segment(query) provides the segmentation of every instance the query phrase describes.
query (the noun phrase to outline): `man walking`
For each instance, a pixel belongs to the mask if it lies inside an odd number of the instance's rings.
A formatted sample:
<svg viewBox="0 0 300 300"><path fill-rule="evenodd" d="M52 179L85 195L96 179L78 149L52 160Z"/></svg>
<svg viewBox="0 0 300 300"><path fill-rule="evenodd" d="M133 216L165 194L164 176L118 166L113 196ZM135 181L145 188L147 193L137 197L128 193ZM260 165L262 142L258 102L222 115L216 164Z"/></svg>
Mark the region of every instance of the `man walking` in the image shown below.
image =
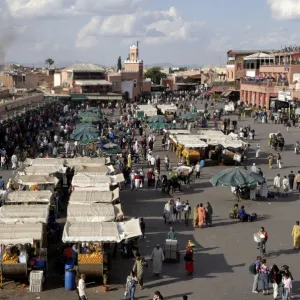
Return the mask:
<svg viewBox="0 0 300 300"><path fill-rule="evenodd" d="M155 248L153 250L151 256L151 260L153 263L153 273L158 276L161 272L162 267L162 263L164 260L164 254L162 249L158 243Z"/></svg>
<svg viewBox="0 0 300 300"><path fill-rule="evenodd" d="M86 285L85 281L86 277L84 274L81 274L81 278L78 283L78 287L76 288L78 288L79 296L81 300L86 300L88 299L86 295Z"/></svg>
<svg viewBox="0 0 300 300"><path fill-rule="evenodd" d="M254 276L252 292L254 293L258 293L258 288L259 272L261 264L261 258L262 257L258 256L254 264L255 264L255 269L253 270L253 274Z"/></svg>
<svg viewBox="0 0 300 300"><path fill-rule="evenodd" d="M295 176L295 174L293 172L292 170L288 176L289 184L290 191L292 191L294 186Z"/></svg>

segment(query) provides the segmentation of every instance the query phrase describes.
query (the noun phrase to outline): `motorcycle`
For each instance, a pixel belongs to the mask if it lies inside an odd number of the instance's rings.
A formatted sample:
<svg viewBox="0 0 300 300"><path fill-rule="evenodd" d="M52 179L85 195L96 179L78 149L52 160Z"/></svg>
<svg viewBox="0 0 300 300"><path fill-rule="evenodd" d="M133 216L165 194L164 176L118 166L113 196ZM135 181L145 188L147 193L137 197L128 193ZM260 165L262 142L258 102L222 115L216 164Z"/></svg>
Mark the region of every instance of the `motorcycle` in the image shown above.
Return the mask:
<svg viewBox="0 0 300 300"><path fill-rule="evenodd" d="M299 154L300 150L300 143L298 140L295 144L294 150L295 154Z"/></svg>

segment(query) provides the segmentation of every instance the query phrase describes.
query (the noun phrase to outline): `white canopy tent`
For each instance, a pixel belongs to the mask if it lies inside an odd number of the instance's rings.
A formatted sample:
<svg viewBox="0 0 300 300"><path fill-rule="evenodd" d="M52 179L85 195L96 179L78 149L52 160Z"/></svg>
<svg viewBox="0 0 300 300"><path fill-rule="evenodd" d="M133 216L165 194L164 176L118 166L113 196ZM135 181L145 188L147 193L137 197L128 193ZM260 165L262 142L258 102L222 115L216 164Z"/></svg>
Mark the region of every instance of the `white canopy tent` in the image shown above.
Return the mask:
<svg viewBox="0 0 300 300"><path fill-rule="evenodd" d="M41 224L0 224L0 244L2 245L19 244L27 244L25 243L33 244L35 240L36 241L41 241L43 237L43 225Z"/></svg>
<svg viewBox="0 0 300 300"><path fill-rule="evenodd" d="M170 134L169 136L171 140L175 142L176 144L178 143L182 144L181 143L188 140L200 140L200 139L199 135L191 135L193 134L187 135L176 135Z"/></svg>
<svg viewBox="0 0 300 300"><path fill-rule="evenodd" d="M191 132L188 130L174 130L164 129L163 131L166 133L173 135L191 135Z"/></svg>
<svg viewBox="0 0 300 300"><path fill-rule="evenodd" d="M112 174L115 170L113 166L109 166L103 165L102 166L94 165L87 166L83 165L79 165L74 167L74 173L75 175L79 174L102 175L107 175Z"/></svg>
<svg viewBox="0 0 300 300"><path fill-rule="evenodd" d="M23 163L23 165L28 166L62 166L66 164L66 160L62 158L39 158L33 159L27 158Z"/></svg>
<svg viewBox="0 0 300 300"><path fill-rule="evenodd" d="M141 236L142 235L139 222L139 219L134 219L124 222L108 222L86 223L76 223L66 222L64 229L62 239L64 243L89 242L116 242L118 243L125 239L127 239Z"/></svg>
<svg viewBox="0 0 300 300"><path fill-rule="evenodd" d="M69 167L73 167L72 168L80 165L89 166L93 166L97 165L99 168L99 166L103 166L110 163L110 159L109 157L105 158L99 158L81 157L76 157L78 158L74 158L66 159L66 163Z"/></svg>
<svg viewBox="0 0 300 300"><path fill-rule="evenodd" d="M27 203L35 203L50 204L51 199L53 195L51 191L47 190L42 190L44 191L15 191L7 194L5 201L6 206L8 204Z"/></svg>
<svg viewBox="0 0 300 300"><path fill-rule="evenodd" d="M164 104L156 106L163 112L161 113L171 112L175 112L177 111L177 107L175 105L171 105Z"/></svg>
<svg viewBox="0 0 300 300"><path fill-rule="evenodd" d="M94 223L95 222L105 222L114 221L118 218L122 217L123 215L120 204L115 205L103 203L92 203L87 205L75 204L69 204L67 211L67 221L71 222L77 222L81 223L88 222Z"/></svg>
<svg viewBox="0 0 300 300"><path fill-rule="evenodd" d="M111 176L101 175L100 175L79 174L74 176L72 180L72 184L73 190L83 190L85 189L97 191L109 191L111 185L116 185L121 182L124 182L124 178L123 174L119 174Z"/></svg>
<svg viewBox="0 0 300 300"><path fill-rule="evenodd" d="M119 188L114 189L116 190L110 191L91 191L87 190L83 191L74 191L72 192L69 200L69 204L79 204L84 205L94 203L111 203L119 199L119 195L120 191Z"/></svg>
<svg viewBox="0 0 300 300"><path fill-rule="evenodd" d="M138 106L138 107L136 111L136 115L137 117L137 113L140 111L144 112L144 116L145 115L149 117L151 117L157 115L157 110L154 106L150 105L142 105Z"/></svg>
<svg viewBox="0 0 300 300"><path fill-rule="evenodd" d="M242 59L245 60L263 60L268 59L266 60L272 59L276 58L274 57L276 56L265 53L261 52L257 52L257 53L252 54L248 56L246 56Z"/></svg>
<svg viewBox="0 0 300 300"><path fill-rule="evenodd" d="M19 184L32 186L30 185L42 185L47 184L56 186L57 185L59 181L56 177L52 176L34 175L17 175L15 179L14 180Z"/></svg>
<svg viewBox="0 0 300 300"><path fill-rule="evenodd" d="M221 137L226 137L226 136L222 131L216 130L199 130L198 133L200 136L201 139L201 136L209 136L218 137L216 136Z"/></svg>
<svg viewBox="0 0 300 300"><path fill-rule="evenodd" d="M41 222L42 223L46 223L48 222L49 210L49 206L47 205L5 205L0 208L0 223L16 223L33 224Z"/></svg>
<svg viewBox="0 0 300 300"><path fill-rule="evenodd" d="M66 173L67 168L63 166L57 165L50 165L46 166L40 165L36 165L38 166L30 166L26 167L18 172L21 175L38 175L47 176L51 174L60 173Z"/></svg>

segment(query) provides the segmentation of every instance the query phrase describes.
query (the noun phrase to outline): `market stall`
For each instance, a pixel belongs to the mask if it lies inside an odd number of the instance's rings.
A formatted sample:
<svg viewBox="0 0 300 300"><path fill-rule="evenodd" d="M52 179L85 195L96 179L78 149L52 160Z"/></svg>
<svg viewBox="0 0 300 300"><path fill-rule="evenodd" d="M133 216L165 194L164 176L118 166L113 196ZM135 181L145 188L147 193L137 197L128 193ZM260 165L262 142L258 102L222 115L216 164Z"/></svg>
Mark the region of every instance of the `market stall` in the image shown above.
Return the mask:
<svg viewBox="0 0 300 300"><path fill-rule="evenodd" d="M37 190L45 190L50 188L48 187L55 187L59 183L59 179L53 176L33 175L22 175L19 174L14 178L14 182L20 185L30 187L30 186L37 187Z"/></svg>
<svg viewBox="0 0 300 300"><path fill-rule="evenodd" d="M110 163L110 159L109 157L103 158L99 158L81 157L77 157L75 158L70 158L66 159L66 165L72 168L81 165L83 165L87 167L90 166L102 166L106 165Z"/></svg>
<svg viewBox="0 0 300 300"><path fill-rule="evenodd" d="M21 175L40 175L45 176L58 174L65 174L68 168L61 165L56 165L58 164L54 165L46 165L48 166L42 165L35 165L22 168L18 170L18 173Z"/></svg>
<svg viewBox="0 0 300 300"><path fill-rule="evenodd" d="M157 115L157 108L151 105L139 105L136 110L136 117L140 119L144 119L146 117L151 117Z"/></svg>
<svg viewBox="0 0 300 300"><path fill-rule="evenodd" d="M192 164L196 164L200 159L202 157L204 157L205 153L205 149L207 146L207 145L204 141L198 140L191 140L191 141L183 143L184 149L183 149L181 154L187 163L188 166Z"/></svg>
<svg viewBox="0 0 300 300"><path fill-rule="evenodd" d="M78 264L78 271L92 277L99 277L108 276L108 269L110 262L110 257L109 253L113 244L122 242L122 240L134 238L138 237L142 235L139 223L139 219L133 219L125 222L116 222L76 223L69 222L67 221L65 225L62 239L64 243L78 243L79 247ZM86 251L86 249L91 249L93 250Z"/></svg>
<svg viewBox="0 0 300 300"><path fill-rule="evenodd" d="M113 189L119 185L119 183L124 182L124 178L123 174L119 174L110 176L106 175L96 175L82 174L78 174L73 177L72 182L72 187L73 191L83 190L88 189L88 190L101 191L109 191Z"/></svg>
<svg viewBox="0 0 300 300"><path fill-rule="evenodd" d="M53 197L53 193L51 191L47 190L42 190L44 191L16 191L8 193L4 201L5 201L5 205L20 204L45 204L50 205L51 202Z"/></svg>
<svg viewBox="0 0 300 300"><path fill-rule="evenodd" d="M162 130L166 133L174 136L175 135L189 135L192 133L188 130L179 130L181 129L177 130L168 129L164 129Z"/></svg>
<svg viewBox="0 0 300 300"><path fill-rule="evenodd" d="M164 114L168 112L169 113L173 113L177 111L177 107L174 105L160 104L162 105L157 105L157 106Z"/></svg>
<svg viewBox="0 0 300 300"><path fill-rule="evenodd" d="M70 204L78 204L85 205L93 203L116 203L119 199L119 195L120 189L118 188L112 191L91 191L87 190L83 191L73 191L70 196L69 203Z"/></svg>
<svg viewBox="0 0 300 300"><path fill-rule="evenodd" d="M23 163L24 166L53 166L60 167L65 165L66 164L66 160L62 158L37 158L35 159L27 158Z"/></svg>
<svg viewBox="0 0 300 300"><path fill-rule="evenodd" d="M33 270L39 270L46 271L47 267L47 251L45 247L47 247L47 234L45 225L40 223L36 224L0 224L0 243L2 251L1 252L1 267L2 277L6 279L23 279L28 278L29 273Z"/></svg>
<svg viewBox="0 0 300 300"><path fill-rule="evenodd" d="M49 215L49 205L16 205L18 206L12 205L5 205L0 208L0 223L11 224L16 223L31 224L42 223L47 224Z"/></svg>
<svg viewBox="0 0 300 300"><path fill-rule="evenodd" d="M78 204L68 204L67 213L67 221L72 222L79 222L83 223L86 222L90 223L99 222L109 222L118 220L122 220L124 217L120 204L115 205L104 203L91 203L86 205Z"/></svg>
<svg viewBox="0 0 300 300"><path fill-rule="evenodd" d="M99 166L95 164L96 165L91 165L87 166L83 165L74 166L74 175L82 174L99 175L109 175L114 173L115 171L114 167L113 166L109 166L103 165L104 166Z"/></svg>

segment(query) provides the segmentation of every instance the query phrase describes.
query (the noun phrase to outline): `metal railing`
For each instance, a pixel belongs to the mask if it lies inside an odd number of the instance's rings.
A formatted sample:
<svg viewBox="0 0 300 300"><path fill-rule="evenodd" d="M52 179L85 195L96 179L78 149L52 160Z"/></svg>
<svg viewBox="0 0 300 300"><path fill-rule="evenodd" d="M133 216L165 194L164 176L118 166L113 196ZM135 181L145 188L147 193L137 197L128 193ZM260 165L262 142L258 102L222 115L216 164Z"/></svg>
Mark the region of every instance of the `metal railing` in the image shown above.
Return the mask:
<svg viewBox="0 0 300 300"><path fill-rule="evenodd" d="M278 86L289 86L289 82L287 81L273 82L275 81L269 80L254 79L250 79L244 80L246 79L241 79L241 84L258 85L273 87Z"/></svg>

